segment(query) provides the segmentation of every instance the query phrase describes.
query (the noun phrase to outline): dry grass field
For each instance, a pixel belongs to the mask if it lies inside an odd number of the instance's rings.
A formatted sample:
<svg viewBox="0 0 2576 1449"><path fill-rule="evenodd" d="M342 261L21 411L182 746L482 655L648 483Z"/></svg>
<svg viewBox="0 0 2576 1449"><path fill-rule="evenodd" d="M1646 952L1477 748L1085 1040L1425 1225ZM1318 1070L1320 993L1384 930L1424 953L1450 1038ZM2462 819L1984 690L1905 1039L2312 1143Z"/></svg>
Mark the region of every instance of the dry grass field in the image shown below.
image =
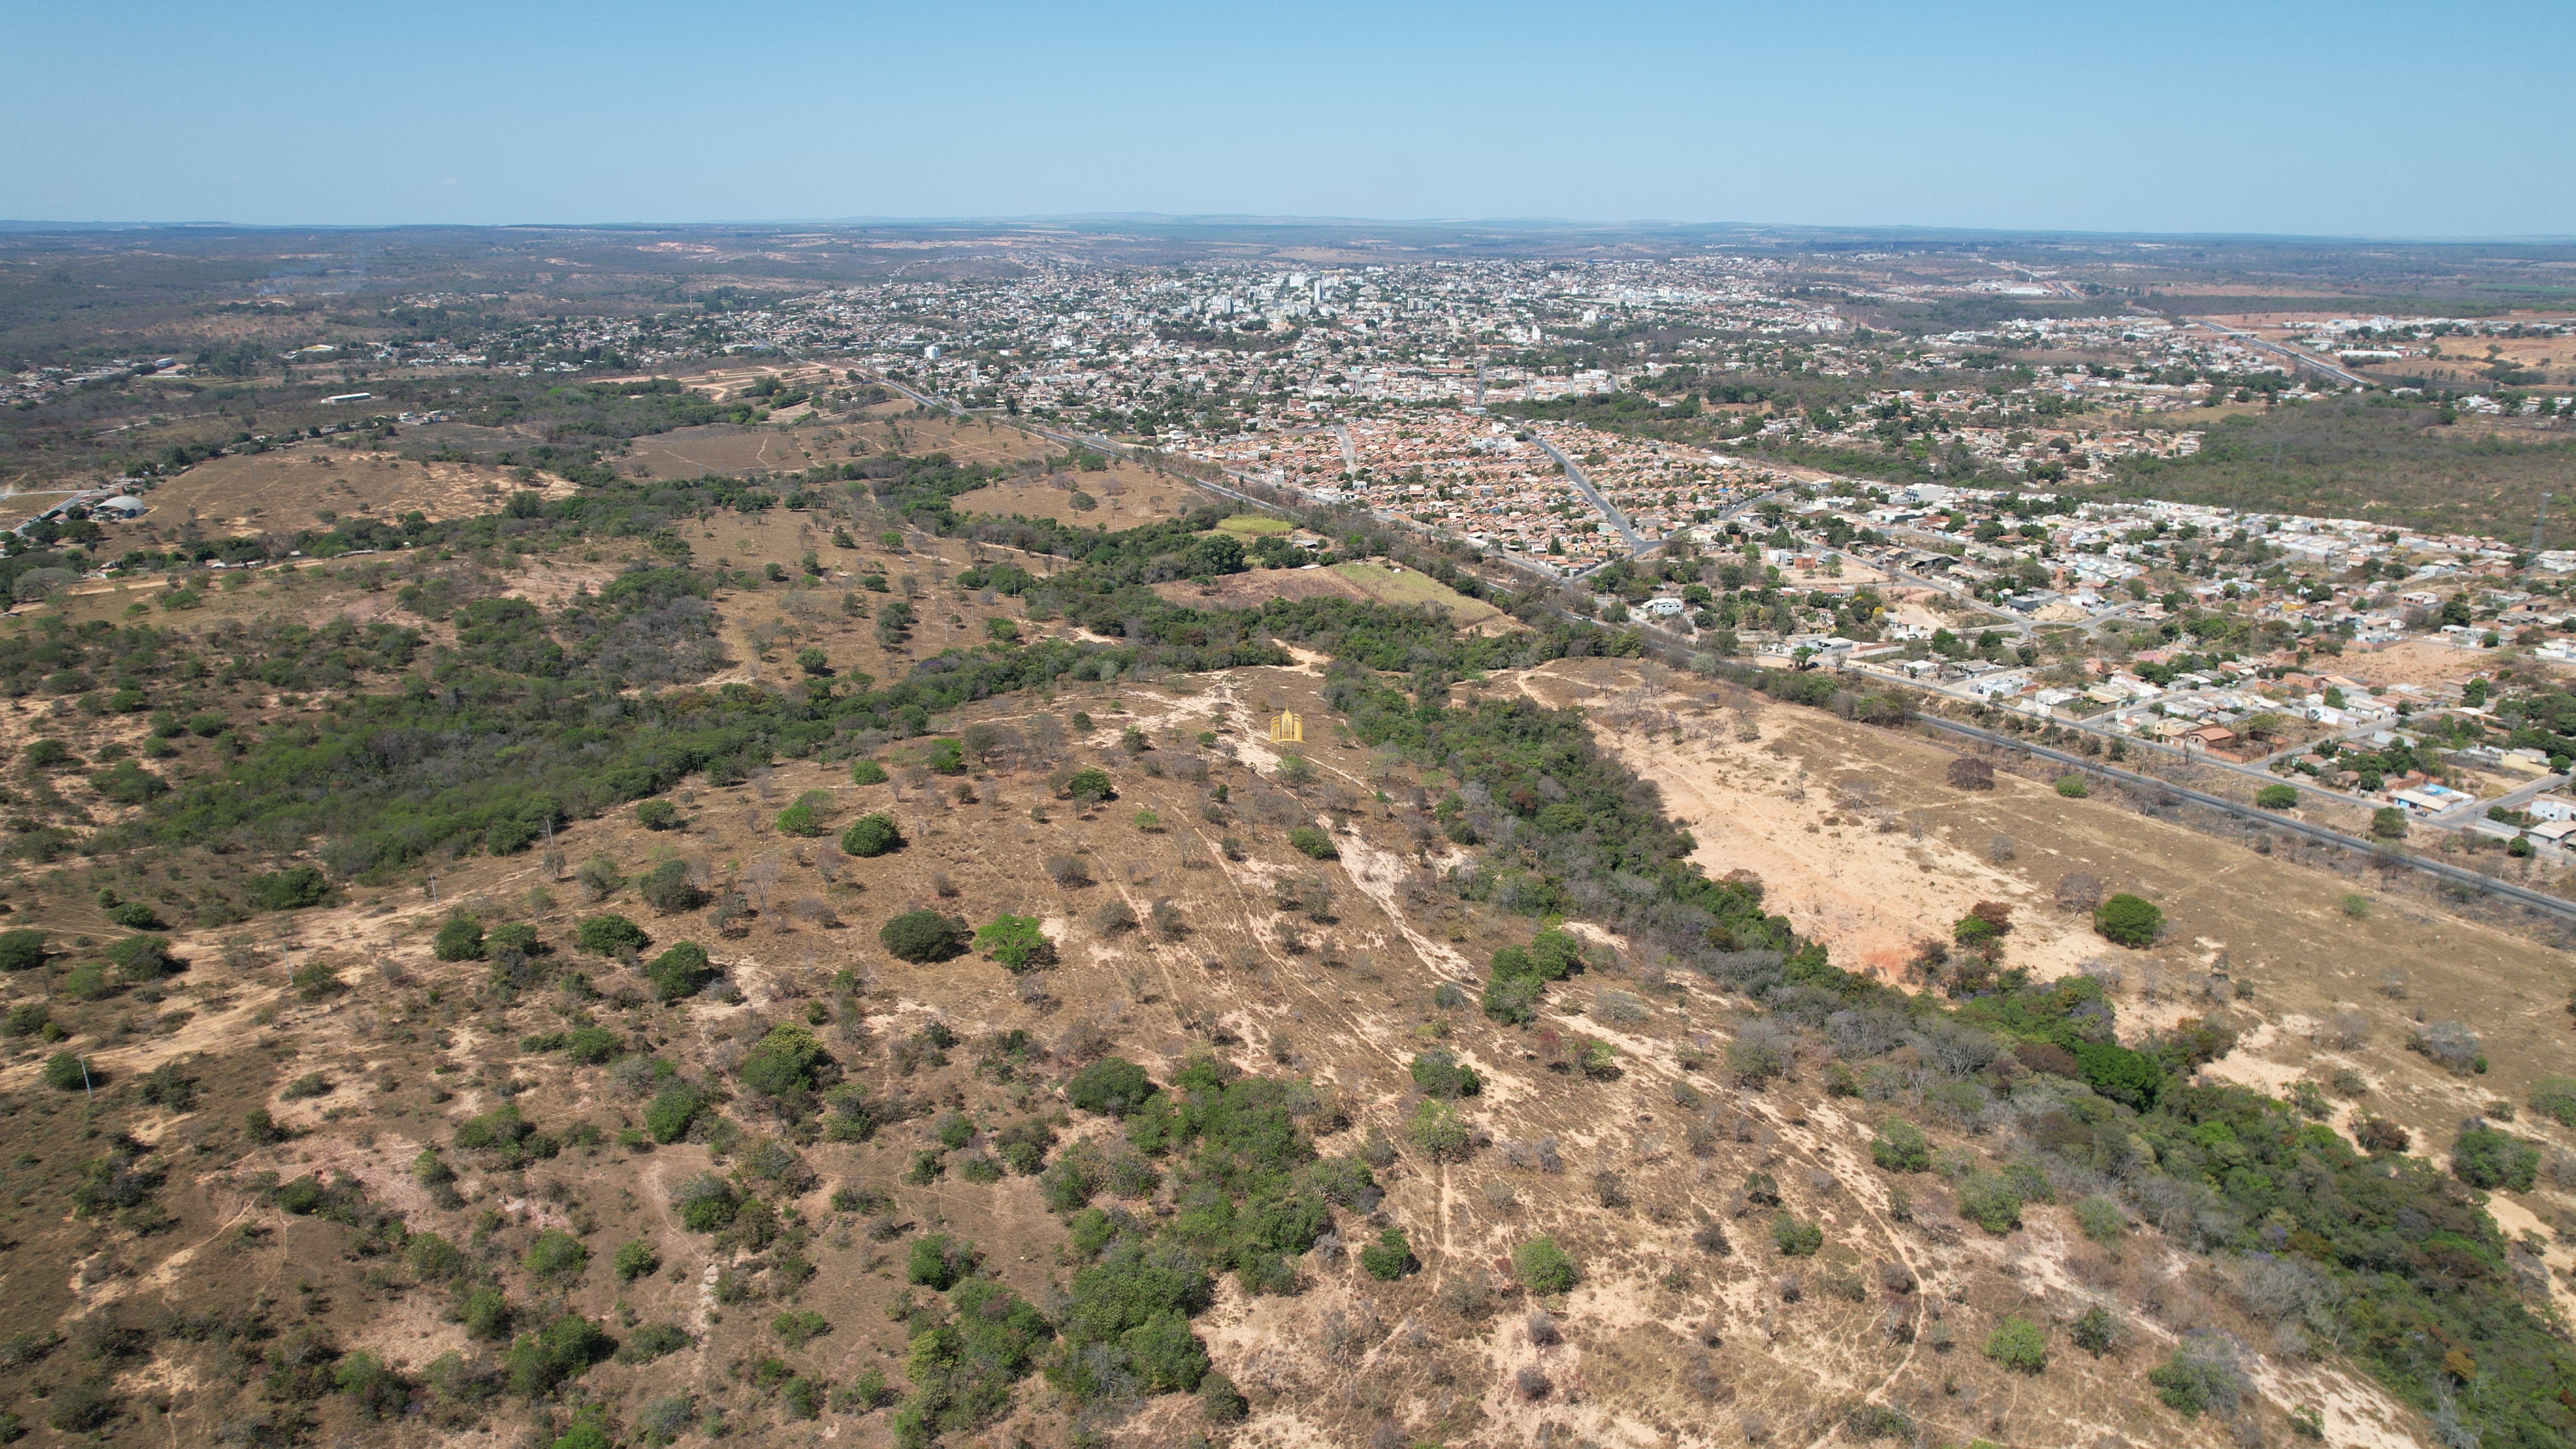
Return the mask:
<svg viewBox="0 0 2576 1449"><path fill-rule="evenodd" d="M682 1389L755 1442L803 1442L738 1367L778 1348L763 1325L781 1310L817 1312L831 1328L790 1364L845 1384L873 1367L900 1384L903 1252L919 1233L957 1233L983 1246L992 1272L1035 1301L1062 1279L1033 1179L976 1182L927 1135L939 1110L961 1110L985 1132L1053 1111L1068 1142L1096 1135L1097 1118L1064 1119L1037 1078L976 1068L1011 1029L1064 1053L1113 1049L1165 1075L1193 1051L1310 1078L1335 1106L1313 1129L1327 1154L1402 1138L1411 1052L1442 1042L1487 1077L1470 1116L1495 1142L1549 1142L1544 1160L1488 1149L1459 1164L1401 1155L1378 1172L1387 1200L1345 1234L1404 1226L1427 1270L1396 1284L1374 1281L1344 1255L1311 1255L1295 1296L1247 1296L1228 1278L1198 1325L1218 1366L1251 1398L1250 1442L1356 1444L1390 1423L1408 1440L1503 1446L1564 1434L1608 1443L1738 1444L1748 1423L1789 1443L1821 1439L1857 1393L1895 1392L1933 1433L2011 1443L2221 1440L2142 1401L2132 1385L2151 1342L2103 1361L2068 1354L2041 1391L1974 1353L1890 1340L1874 1282L1899 1268L1918 1289L1896 1307L1968 1345L2008 1313L2059 1315L2193 1272L2144 1239L2115 1257L2083 1242L2056 1208L2033 1207L2011 1242L1954 1230L1927 1188L1902 1215L1866 1156L1867 1122L1802 1079L1746 1092L1710 1072L1704 1044L1729 1032L1727 1003L1689 984L1660 997L1618 969L1560 989L1544 1023L1611 1041L1626 1069L1606 1082L1550 1073L1511 1032L1432 997L1528 928L1433 891L1392 810L1367 804L1362 752L1316 740L1319 784L1281 791L1257 720L1282 705L1329 720L1309 671L1248 669L1159 689L1096 685L972 711L1021 741L965 780L933 776L892 746L889 783L856 787L841 766L791 761L735 787L679 790L682 829L649 833L623 813L561 834L567 861L606 859L628 880L658 859L747 891L757 911L739 937L643 907L628 885L601 893L530 857L453 861L428 880L234 930L179 935L192 969L155 1029L94 1054L117 1081L177 1058L200 1062L205 1099L158 1130L187 1134L262 1106L293 1134L168 1191L178 1231L114 1246L76 1274L12 1275L0 1291L15 1321L150 1311L174 1291L213 1305L273 1284L340 1329L339 1342L415 1367L475 1346L426 1289L384 1286L339 1251L336 1227L278 1211L255 1189L261 1175L350 1174L373 1200L464 1239L474 1214L512 1293L615 1321L678 1322L700 1341L644 1369L604 1364L583 1385L626 1402ZM614 1073L512 1045L561 1018L555 994L476 1004L483 965L433 960L428 937L458 903L493 920L526 920L567 954L575 917L622 910L657 938L703 940L727 985L673 1009L630 1004L638 978L612 961L570 956L605 999L586 1007L687 1073L721 1076L769 1022L810 1018L849 1070L922 1113L862 1143L796 1147L811 1186L787 1191L809 1280L750 1270L673 1220L670 1191L712 1162L705 1145L581 1146L517 1172L454 1154L466 1207L445 1211L409 1174L413 1157L505 1098L547 1129L632 1127L644 1105ZM1062 960L1026 979L978 957L922 968L887 958L866 923L923 904L979 921L1008 910L1041 917ZM1759 1169L1828 1240L1786 1302L1761 1221L1725 1218L1731 1186ZM833 828L868 810L892 812L912 844L892 857L839 861L770 827L778 809L814 790ZM2364 1385L2314 1367L2286 1370L2282 1393L2328 1406L2333 1443L2394 1446L2404 1422ZM1510 1290L1493 1265L1542 1231L1584 1265L1579 1287L1542 1305ZM1092 816L1051 799L1040 776L1050 756L1107 766L1119 794ZM549 1284L517 1260L550 1227L595 1244L589 1270ZM1193 1402L1149 1399L1111 1437L1141 1446L1194 1433ZM994 1442L1061 1442L1071 1426L1041 1392L993 1428ZM1684 1087L1736 1126L1703 1154L1681 1150L1673 1102ZM961 1040L941 1064L890 1067L888 1050L937 1022ZM1332 902L1311 922L1279 913L1273 882L1319 877ZM1283 847L1287 824L1330 823L1342 856L1321 866ZM290 967L339 963L349 991L309 1002L287 987ZM24 1134L38 1155L69 1150L76 1114L48 1105ZM604 1270L609 1246L650 1242L661 1267L622 1285ZM1144 916L1160 900L1179 913L1167 931L1103 925L1110 902ZM890 1212L836 1210L831 1190L856 1183L890 1197ZM1029 863L1054 854L1085 862L1089 882L1058 886ZM1712 1211L1737 1241L1731 1257L1691 1246ZM1642 1017L1587 1006L1614 987L1645 994ZM850 1443L886 1443L884 1417L842 1420ZM1233 798L1222 824L1201 818L1215 784ZM1131 723L1153 747L1133 755L1115 743ZM1129 1202L1141 1212L1172 1200L1169 1183ZM33 1061L23 1056L0 1084L23 1089ZM318 1095L286 1084L318 1070Z"/></svg>
<svg viewBox="0 0 2576 1449"><path fill-rule="evenodd" d="M579 1385L621 1413L678 1394L741 1443L890 1445L888 1410L795 1417L778 1395L780 1373L907 1385L906 1255L925 1234L962 1235L1030 1302L1057 1303L1075 1267L1036 1177L985 1168L1004 1129L1042 1121L1057 1142L1116 1145L1115 1123L1068 1107L1058 1088L1076 1065L1114 1051L1166 1081L1193 1055L1314 1084L1317 1149L1372 1159L1384 1200L1339 1214L1334 1242L1296 1259L1294 1293L1254 1294L1226 1275L1193 1326L1250 1406L1241 1428L1210 1426L1186 1394L1084 1415L1034 1378L975 1442L1163 1446L1216 1430L1238 1445L1825 1445L1863 1397L1901 1406L1928 1442L2223 1447L2229 1428L2162 1408L2141 1378L2189 1330L2261 1335L2213 1265L2143 1225L2111 1247L2084 1237L2067 1202L2029 1203L2009 1237L1964 1222L1941 1180L1872 1165L1876 1104L1830 1093L1821 1059L1749 1086L1722 1066L1746 1004L1582 920L1571 927L1617 953L1551 991L1533 1033L1495 1024L1474 1005L1485 961L1534 926L1442 885L1468 859L1419 810L1452 783L1350 741L1315 660L1153 682L1075 682L962 707L922 738L871 744L889 779L858 785L846 760L788 756L723 786L695 776L667 794L678 828L647 830L631 808L562 827L546 852L440 857L325 906L171 934L187 972L105 1002L43 997L114 1092L175 1061L200 1079L195 1102L118 1118L177 1160L149 1233L53 1214L20 1219L0 1273L0 1320L76 1334L35 1370L54 1386L90 1370L99 1322L143 1333L104 1373L176 1443L217 1439L222 1359L171 1326L265 1302L281 1333L315 1330L423 1376L503 1350L458 1322L447 1293L270 1192L276 1181L344 1173L377 1205L465 1247L526 1318L577 1311L622 1337L667 1322L691 1339L651 1364L601 1363ZM2209 1074L2277 1091L2313 1079L2406 1126L2437 1161L2453 1125L2566 1061L2565 958L2555 948L2303 862L2002 773L1991 793L1954 791L1931 743L1597 658L1498 673L1455 693L1584 706L1600 742L1656 786L1708 872L1759 875L1767 902L1849 967L1905 982L1917 948L1984 900L2009 907L2006 965L2111 979L2125 1032L2216 1015L2244 1034ZM770 511L680 524L699 564L821 579L717 592L729 665L697 688L802 686L796 650L820 647L835 678L894 678L942 649L985 644L995 619L1041 634L1016 601L955 588L977 547L954 539L834 548L829 515ZM723 1136L640 1141L652 1080L528 1044L582 1022L720 1088L773 1025L807 1024L881 1114L867 1141L828 1141L731 1087ZM511 566L390 557L249 573L167 621L201 635L263 620L391 619L454 638L397 601L405 570L555 606L628 562L610 545ZM2399 1449L2424 1426L2334 1360L2267 1355L2255 1367L2268 1404L2317 1406L2331 1445ZM6 884L12 919L72 940L114 939L99 886L178 881L179 855L106 867L71 856ZM922 966L892 957L875 927L923 906L981 925L1006 912L1038 918L1059 960L1021 975L977 952ZM705 995L654 1005L633 962L579 951L576 923L604 911L708 949L722 981ZM0 1085L34 1169L98 1155L80 1101L35 1084L47 1042L0 1042ZM758 1164L784 1236L757 1253L681 1226L671 1198L695 1174ZM1470 1152L1434 1158L1410 1142L1413 1054L1437 1045L1477 1069ZM548 942L554 983L502 993L485 962L436 960L431 936L457 906ZM1242 603L1297 590L1435 603L1429 580L1372 564L1232 575L1217 597ZM2056 899L2070 873L2160 902L2172 929L2145 952L2108 946ZM44 730L86 756L145 746L143 720L9 701L0 745ZM508 1103L565 1144L557 1156L513 1166L451 1146L460 1123ZM290 732L332 705L238 678L207 686L240 731ZM2454 1078L2402 1047L2418 1013L2476 1029L2494 1069ZM368 1422L337 1395L311 1409L323 1434L402 1444L471 1437L463 1426ZM1784 1260L1741 1186L1759 1172L1825 1240L1815 1257ZM1513 1248L1544 1233L1582 1267L1570 1293L1531 1295L1507 1271ZM2008 1316L2049 1326L2047 1375L2015 1374L1976 1350ZM669 861L747 915L648 906L636 878ZM2575 1205L2550 1185L2491 1198L2507 1231L2542 1233ZM1155 1221L1183 1211L1190 1187L1167 1172L1098 1199ZM1313 780L1288 780L1261 723L1283 707L1305 715ZM1407 1233L1422 1271L1380 1282L1347 1251L1391 1227ZM477 1440L549 1439L563 1424L515 1399L493 1401ZM830 848L840 829L877 810L898 821L906 848L864 860ZM1617 1068L1585 1076L1541 1056L1547 1030L1606 1042ZM2067 1324L2095 1304L2118 1311L2127 1336L2098 1358L2066 1345ZM1934 1126L1933 1147L1993 1168L2018 1149L2007 1136ZM1116 795L1088 811L1048 783L1073 765L1105 769ZM960 775L930 769L931 745L976 727L991 749ZM544 1230L577 1236L587 1265L550 1275L525 1260ZM913 597L912 640L890 647L858 613ZM122 619L134 600L109 592L64 601L71 619ZM791 1347L770 1325L783 1312L819 1314L829 1331ZM658 1265L621 1282L607 1260L623 1242L650 1244ZM414 1175L432 1145L459 1171L452 1201ZM66 774L64 796L105 824L124 812ZM825 834L781 834L779 812L807 799ZM216 760L221 740L174 740L179 765ZM1333 859L1290 848L1296 826L1325 830ZM0 982L15 1006L40 998L42 972ZM340 991L298 989L315 964L339 967ZM2563 1148L2576 1134L2526 1119L2515 1130ZM2564 1235L2540 1248L2553 1274L2574 1268ZM281 1126L271 1141L241 1131L254 1108Z"/></svg>
<svg viewBox="0 0 2576 1449"><path fill-rule="evenodd" d="M682 429L635 439L616 462L620 472L635 478L691 478L707 474L794 473L823 462L839 463L854 455L843 440L850 434L839 428L793 428L773 423L758 425L716 424Z"/></svg>
<svg viewBox="0 0 2576 1449"><path fill-rule="evenodd" d="M1044 518L1085 527L1104 525L1113 532L1185 515L1211 498L1182 479L1160 475L1121 463L1102 473L1063 472L1025 481L998 483L957 496L955 506L961 510L1001 516ZM1088 508L1075 503L1073 495L1078 488L1093 502Z"/></svg>
<svg viewBox="0 0 2576 1449"><path fill-rule="evenodd" d="M1257 608L1269 599L1340 598L1358 600L1369 598L1366 590L1334 569L1323 567L1296 567L1280 569L1253 568L1245 572L1216 578L1204 585L1181 579L1154 585L1155 592L1172 602L1202 607Z"/></svg>
<svg viewBox="0 0 2576 1449"><path fill-rule="evenodd" d="M1474 628L1505 618L1503 611L1484 601L1469 599L1421 571L1368 559L1333 565L1331 570L1354 584L1367 596L1381 603L1402 606L1429 604L1446 610L1460 628Z"/></svg>
<svg viewBox="0 0 2576 1449"><path fill-rule="evenodd" d="M1221 530L1237 534L1249 539L1269 535L1284 535L1294 532L1294 525L1285 520L1258 514L1237 514L1221 520L1218 526Z"/></svg>
<svg viewBox="0 0 2576 1449"><path fill-rule="evenodd" d="M1026 475L960 496L955 505L967 511L1046 518L1119 529L1184 513L1207 500L1185 481L1119 459L1104 470L1042 472L1040 462L1063 457L1064 449L1048 440L988 421L903 415L890 403L827 423L775 421L756 425L715 424L638 438L613 461L622 473L637 478L689 478L711 473L732 475L785 474L889 452L919 456L942 452L962 463L1029 470ZM1079 508L1071 499L1077 487L1096 502L1092 509Z"/></svg>
<svg viewBox="0 0 2576 1449"><path fill-rule="evenodd" d="M2101 799L2064 799L2045 783L1998 772L1993 792L1956 791L1944 781L1950 754L1929 742L1743 696L1736 708L1648 687L1631 665L1569 660L1487 686L1588 707L1606 744L1663 791L1668 810L1697 837L1696 859L1712 876L1748 869L1766 881L1767 897L1846 965L1904 983L1920 942L1943 939L1977 901L2001 901L2013 911L2008 961L2044 980L2108 962L2120 975L2123 1025L2143 1026L2222 1009L2248 1028L2243 1046L2207 1070L2277 1094L2294 1081L2353 1069L2369 1080L2368 1109L2403 1123L2434 1156L2454 1125L2497 1101L2520 1103L2537 1076L2565 1072L2571 1050L2566 953L2556 944L2446 913L2408 889L2387 890L2295 856L2285 836L2268 855ZM2102 893L2135 893L2161 905L2170 923L2161 944L2142 953L2111 946L2056 900L2068 875L2092 876ZM2453 1076L2403 1047L2417 1024L2458 1019L2484 1038L2495 1070L2472 1078ZM2517 1222L2542 1223L2558 1212L2546 1192L2495 1195ZM2538 1122L2532 1132L2573 1147L2576 1134ZM2576 1264L2571 1241L2552 1250L2552 1264Z"/></svg>
<svg viewBox="0 0 2576 1449"><path fill-rule="evenodd" d="M466 463L413 461L384 453L362 452L311 444L254 454L213 458L160 483L144 500L152 507L136 527L169 535L191 522L210 534L285 532L326 526L320 515L364 516L390 522L415 509L437 520L491 513L509 493L532 487L556 498L572 496L574 485L542 473L534 484L517 481L511 470Z"/></svg>

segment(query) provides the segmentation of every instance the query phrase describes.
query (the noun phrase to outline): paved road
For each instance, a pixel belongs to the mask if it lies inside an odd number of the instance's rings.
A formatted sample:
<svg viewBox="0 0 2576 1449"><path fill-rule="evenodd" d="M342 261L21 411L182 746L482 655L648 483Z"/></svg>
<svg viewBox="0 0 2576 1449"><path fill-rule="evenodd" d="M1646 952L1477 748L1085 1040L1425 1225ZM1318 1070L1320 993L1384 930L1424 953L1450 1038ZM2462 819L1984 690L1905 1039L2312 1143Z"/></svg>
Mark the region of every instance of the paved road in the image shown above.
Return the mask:
<svg viewBox="0 0 2576 1449"><path fill-rule="evenodd" d="M2386 843L2364 839L2088 758L1980 727L1925 715L1914 722L1931 730L2051 760L2090 775L2118 780L2176 799L2198 804L2268 829L2369 854L2402 867L2483 893L2507 899L2565 920L2576 921L2576 903L2406 852L2387 853ZM1692 643L1686 636L1650 624L1645 631L1660 638L1659 647L1678 657L1686 657ZM2143 741L2130 742L2176 755L2184 753ZM1570 619L1570 613L1543 600L1543 607Z"/></svg>
<svg viewBox="0 0 2576 1449"><path fill-rule="evenodd" d="M2127 748L2158 754L2210 768L2232 771L2262 785L2286 784L2302 793L2341 804L2372 808L2375 802L2336 789L2299 774L2274 775L2259 762L2236 762L2213 758L2204 752L2183 749L2153 739L2127 735L2086 720L2072 720L2052 717L2046 722L2123 743ZM1871 662L1857 662L1847 666L1847 671L1967 704L1990 703L1962 690L1906 678ZM2457 828L2447 817L2429 817L2420 823L2443 829ZM2483 815L2484 800L2472 814ZM2385 725L2371 725L2366 729L2379 729Z"/></svg>
<svg viewBox="0 0 2576 1449"><path fill-rule="evenodd" d="M1925 715L1916 722L1937 731L2019 751L2060 762L2087 773L2113 778L2198 804L2275 830L2372 854L2379 854L2380 844L2115 767L1999 733ZM2402 853L2393 856L2395 863L2437 878L2508 899L2576 921L2576 903L2412 854Z"/></svg>
<svg viewBox="0 0 2576 1449"><path fill-rule="evenodd" d="M2333 377L2351 386L2368 386L2367 380L2300 350L2275 344L2242 330L2204 318L2189 319L2195 324L2237 339L2256 349L2278 356L2298 366Z"/></svg>
<svg viewBox="0 0 2576 1449"><path fill-rule="evenodd" d="M1575 488L1611 525L1627 544L1632 554L1644 552L1656 546L1658 541L1647 539L1637 532L1629 520L1600 494L1576 462L1534 431L1529 438L1559 465Z"/></svg>
<svg viewBox="0 0 2576 1449"><path fill-rule="evenodd" d="M23 535L38 522L64 515L71 507L92 502L102 502L118 493L117 488L93 486L70 491L54 503L10 528L9 533ZM27 496L48 495L54 490L27 490ZM13 490L8 496L20 496Z"/></svg>

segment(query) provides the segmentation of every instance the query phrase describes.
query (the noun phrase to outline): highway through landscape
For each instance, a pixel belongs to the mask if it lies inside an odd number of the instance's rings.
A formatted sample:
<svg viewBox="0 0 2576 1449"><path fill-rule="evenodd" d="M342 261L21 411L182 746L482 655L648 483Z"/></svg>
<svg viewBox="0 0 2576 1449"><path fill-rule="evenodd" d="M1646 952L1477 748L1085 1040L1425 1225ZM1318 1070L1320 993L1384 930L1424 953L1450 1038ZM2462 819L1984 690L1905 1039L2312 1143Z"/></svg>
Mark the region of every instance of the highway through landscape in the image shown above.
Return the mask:
<svg viewBox="0 0 2576 1449"><path fill-rule="evenodd" d="M2296 366L2324 374L2352 387L2366 387L2367 380L2301 350L2270 342L2249 332L2204 318L2191 319L2197 325L2241 341L2254 348L2287 360Z"/></svg>

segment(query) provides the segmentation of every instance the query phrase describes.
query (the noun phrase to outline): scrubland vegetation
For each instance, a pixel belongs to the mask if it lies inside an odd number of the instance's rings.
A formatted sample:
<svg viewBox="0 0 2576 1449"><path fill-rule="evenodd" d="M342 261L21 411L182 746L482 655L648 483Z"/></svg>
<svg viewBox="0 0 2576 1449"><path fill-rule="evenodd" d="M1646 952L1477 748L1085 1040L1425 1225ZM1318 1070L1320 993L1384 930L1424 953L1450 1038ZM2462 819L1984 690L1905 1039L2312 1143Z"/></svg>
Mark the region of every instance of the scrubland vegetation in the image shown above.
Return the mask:
<svg viewBox="0 0 2576 1449"><path fill-rule="evenodd" d="M419 622L48 615L0 640L0 681L18 714L8 970L15 1254L60 1253L46 1272L12 1272L0 1392L58 1433L138 1434L160 1417L232 1443L500 1430L548 1444L653 1443L852 1419L904 1446L1003 1431L1039 1442L1184 1442L1302 1418L1355 1443L1538 1441L1600 1397L1720 1424L1722 1442L1842 1425L1849 1436L2044 1437L2006 1399L2045 1393L2176 1443L2300 1432L2309 1404L2266 1401L2246 1365L2351 1364L2449 1443L2539 1447L2576 1434L2576 1361L2548 1318L2548 1269L2482 1195L2566 1191L2576 1162L2540 1136L2576 1116L2563 1075L2459 1128L2440 1163L2381 1131L2208 1075L2240 1030L2219 1012L2122 1014L2101 973L2032 979L2001 903L1960 920L1935 986L1909 991L1835 960L1748 875L1711 878L1655 790L1596 744L1593 721L1496 685L1548 660L1637 655L1635 637L1581 623L1460 636L1437 613L1322 599L1185 608L1151 585L1252 566L1214 509L1120 533L954 511L991 474L944 457L873 457L769 488L588 477L570 500L523 494L487 518L347 527L294 539L309 560L373 547L402 561L341 566ZM888 678L799 658L796 674L733 679L726 611L770 593L828 595L825 568L781 580L705 555L710 518L825 508L906 548L980 548L908 615L865 585ZM2153 1300L1992 1293L1985 1247L2044 1224L2108 1282L2158 1253ZM557 605L456 588L466 566L592 562L616 565ZM1225 674L1312 693L1307 754L1266 751ZM1830 1322L1865 1390L1819 1405L1781 1349ZM899 635L968 601L1017 616L972 646L905 660ZM2107 951L2156 946L2164 906L2122 891L2084 902ZM2474 1031L2428 1023L2419 1054L2467 1082L2486 1059ZM1613 1137L1635 1146L1568 1167L1552 1121ZM1770 684L1791 706L1849 704L1807 675ZM1320 1396L1317 1369L1393 1387Z"/></svg>

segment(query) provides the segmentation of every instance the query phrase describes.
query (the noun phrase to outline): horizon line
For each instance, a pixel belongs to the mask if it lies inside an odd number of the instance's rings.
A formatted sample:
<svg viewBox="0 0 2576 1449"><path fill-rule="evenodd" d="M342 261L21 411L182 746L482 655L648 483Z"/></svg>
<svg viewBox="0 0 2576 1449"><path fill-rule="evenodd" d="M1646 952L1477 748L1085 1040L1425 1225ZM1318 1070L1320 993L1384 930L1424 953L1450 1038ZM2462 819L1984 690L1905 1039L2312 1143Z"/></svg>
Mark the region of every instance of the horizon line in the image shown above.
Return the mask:
<svg viewBox="0 0 2576 1449"><path fill-rule="evenodd" d="M669 220L541 221L242 222L210 219L138 221L0 218L0 233L26 234L167 231L258 233L440 230L557 232L719 229L1018 227L1113 224L1251 228L1284 226L1620 233L1720 232L1798 236L1853 235L1899 238L1949 238L2166 242L2267 242L2444 245L2576 245L2576 234L2532 233L2414 234L2111 230L2058 227L1943 226L1907 223L1847 224L1654 219L1588 220L1550 217L1412 218L1244 213L1183 213L1096 211L1071 213Z"/></svg>

